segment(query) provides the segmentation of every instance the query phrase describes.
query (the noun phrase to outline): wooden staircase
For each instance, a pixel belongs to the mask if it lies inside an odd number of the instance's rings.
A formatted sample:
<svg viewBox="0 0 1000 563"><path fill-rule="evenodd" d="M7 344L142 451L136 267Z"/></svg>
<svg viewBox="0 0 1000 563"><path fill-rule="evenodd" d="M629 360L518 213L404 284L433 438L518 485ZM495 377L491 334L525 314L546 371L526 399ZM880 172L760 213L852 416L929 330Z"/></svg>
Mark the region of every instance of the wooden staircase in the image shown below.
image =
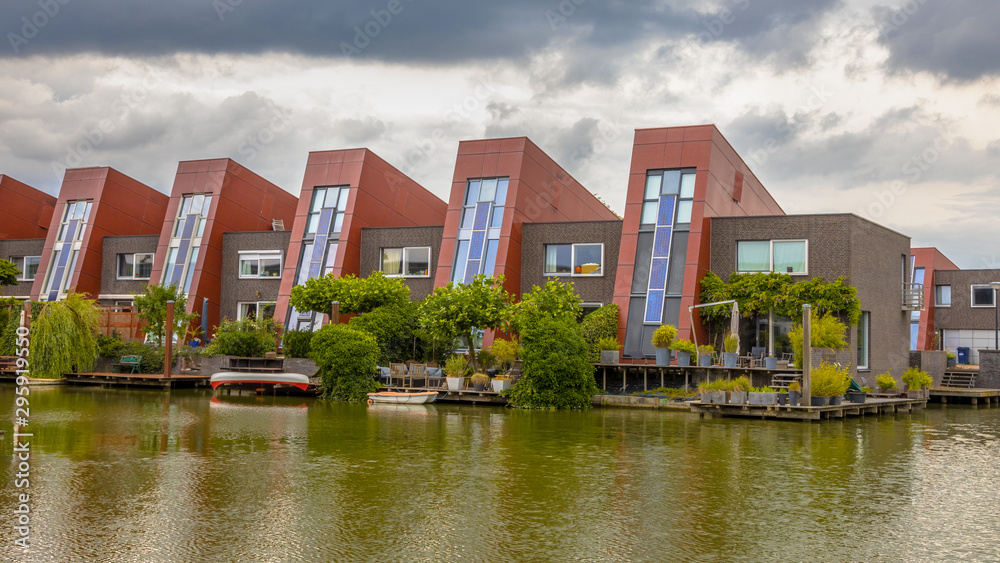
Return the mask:
<svg viewBox="0 0 1000 563"><path fill-rule="evenodd" d="M942 380L942 387L970 389L974 388L977 372L971 371L946 371Z"/></svg>

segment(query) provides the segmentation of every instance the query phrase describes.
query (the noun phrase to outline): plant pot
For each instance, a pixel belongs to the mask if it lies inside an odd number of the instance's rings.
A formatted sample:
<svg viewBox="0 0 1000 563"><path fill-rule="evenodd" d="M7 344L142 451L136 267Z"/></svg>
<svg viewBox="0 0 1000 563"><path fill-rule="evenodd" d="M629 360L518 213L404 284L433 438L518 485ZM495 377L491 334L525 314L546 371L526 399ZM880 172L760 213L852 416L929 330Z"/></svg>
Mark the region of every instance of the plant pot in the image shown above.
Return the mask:
<svg viewBox="0 0 1000 563"><path fill-rule="evenodd" d="M776 370L778 361L776 357L767 356L769 357L765 357L765 368L769 370Z"/></svg>
<svg viewBox="0 0 1000 563"><path fill-rule="evenodd" d="M277 355L276 352L265 352L265 359L271 360L276 359Z"/></svg>
<svg viewBox="0 0 1000 563"><path fill-rule="evenodd" d="M600 353L600 364L618 364L620 357L620 350L601 350Z"/></svg>
<svg viewBox="0 0 1000 563"><path fill-rule="evenodd" d="M490 381L494 392L500 392L504 390L510 389L512 385L512 381L509 379L494 379Z"/></svg>
<svg viewBox="0 0 1000 563"><path fill-rule="evenodd" d="M800 401L801 393L800 391L788 391L788 406L798 406Z"/></svg>
<svg viewBox="0 0 1000 563"><path fill-rule="evenodd" d="M731 391L730 394L729 404L734 404L739 405L746 404L747 398L748 393L743 391Z"/></svg>
<svg viewBox="0 0 1000 563"><path fill-rule="evenodd" d="M957 366L957 358L947 358L946 365L947 368L953 368Z"/></svg>
<svg viewBox="0 0 1000 563"><path fill-rule="evenodd" d="M476 382L478 383L473 383L473 389L476 391L484 391L485 389L486 383L484 382Z"/></svg>
<svg viewBox="0 0 1000 563"><path fill-rule="evenodd" d="M465 380L465 377L446 377L447 384L450 391L457 391L463 389Z"/></svg>
<svg viewBox="0 0 1000 563"><path fill-rule="evenodd" d="M686 367L691 365L691 356L690 352L684 351L677 351L677 365Z"/></svg>
<svg viewBox="0 0 1000 563"><path fill-rule="evenodd" d="M841 395L836 395L838 396L833 396L829 398L829 404L832 406L836 406L841 404L843 400L844 397Z"/></svg>
<svg viewBox="0 0 1000 563"><path fill-rule="evenodd" d="M702 402L713 404L726 404L727 399L725 391L715 390L717 391L701 391L702 398Z"/></svg>
<svg viewBox="0 0 1000 563"><path fill-rule="evenodd" d="M778 405L783 406L785 406L788 402L788 393L777 393L777 397Z"/></svg>
<svg viewBox="0 0 1000 563"><path fill-rule="evenodd" d="M671 350L664 348L655 348L656 360L656 365L661 366L667 366L670 364L671 354Z"/></svg>
<svg viewBox="0 0 1000 563"><path fill-rule="evenodd" d="M723 353L723 359L724 367L729 368L736 368L738 361L738 353L730 353L726 352L728 353Z"/></svg>
<svg viewBox="0 0 1000 563"><path fill-rule="evenodd" d="M923 394L923 390L908 390L906 393L908 399L922 399L924 398Z"/></svg>
<svg viewBox="0 0 1000 563"><path fill-rule="evenodd" d="M698 357L698 363L699 367L711 367L711 355L706 355L700 354Z"/></svg>
<svg viewBox="0 0 1000 563"><path fill-rule="evenodd" d="M848 400L853 403L865 403L866 399L866 394L863 392L849 391L847 394Z"/></svg>
<svg viewBox="0 0 1000 563"><path fill-rule="evenodd" d="M811 406L815 407L824 406L830 406L830 397L817 397L813 396L815 397L811 397Z"/></svg>
<svg viewBox="0 0 1000 563"><path fill-rule="evenodd" d="M774 392L750 392L748 395L748 402L750 405L767 406L778 404L778 393Z"/></svg>

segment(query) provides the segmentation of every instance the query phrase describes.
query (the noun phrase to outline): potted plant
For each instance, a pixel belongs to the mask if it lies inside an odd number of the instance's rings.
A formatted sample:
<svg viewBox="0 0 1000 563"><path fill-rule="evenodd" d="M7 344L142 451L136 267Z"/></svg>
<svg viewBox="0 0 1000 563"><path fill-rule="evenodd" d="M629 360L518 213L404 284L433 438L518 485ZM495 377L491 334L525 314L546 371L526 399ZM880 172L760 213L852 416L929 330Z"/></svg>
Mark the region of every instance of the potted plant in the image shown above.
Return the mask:
<svg viewBox="0 0 1000 563"><path fill-rule="evenodd" d="M824 362L811 372L812 406L822 406L839 404L850 383L850 371L845 367Z"/></svg>
<svg viewBox="0 0 1000 563"><path fill-rule="evenodd" d="M851 390L847 391L847 400L853 403L865 403L866 399L866 393L863 388L861 391L855 391Z"/></svg>
<svg viewBox="0 0 1000 563"><path fill-rule="evenodd" d="M738 361L738 355L737 351L739 346L739 339L738 334L730 333L725 336L723 343L724 350L723 359L723 365L727 368L736 368Z"/></svg>
<svg viewBox="0 0 1000 563"><path fill-rule="evenodd" d="M654 332L652 336L651 342L655 349L656 357L656 362L658 366L668 366L670 362L671 351L670 347L674 340L677 334L677 329L673 326L668 324L659 326Z"/></svg>
<svg viewBox="0 0 1000 563"><path fill-rule="evenodd" d="M765 369L772 370L777 370L777 360L776 356L769 355L765 357Z"/></svg>
<svg viewBox="0 0 1000 563"><path fill-rule="evenodd" d="M489 376L484 373L476 373L471 376L470 380L472 384L475 391L484 391L486 385L490 380Z"/></svg>
<svg viewBox="0 0 1000 563"><path fill-rule="evenodd" d="M711 404L726 404L731 382L723 379L710 382L703 382L699 384L698 388L701 395L701 402Z"/></svg>
<svg viewBox="0 0 1000 563"><path fill-rule="evenodd" d="M933 384L933 378L926 372L922 371L915 367L911 367L907 369L902 378L903 382L908 386L907 398L914 399L920 399L924 398L924 393L923 388L928 387Z"/></svg>
<svg viewBox="0 0 1000 563"><path fill-rule="evenodd" d="M881 394L898 394L892 392L897 390L898 386L896 381L888 371L876 376L876 382L879 388Z"/></svg>
<svg viewBox="0 0 1000 563"><path fill-rule="evenodd" d="M788 402L789 406L798 406L801 395L801 384L797 381L792 381L788 386Z"/></svg>
<svg viewBox="0 0 1000 563"><path fill-rule="evenodd" d="M677 350L677 366L691 366L691 358L695 355L697 351L694 344L691 341L683 339L677 339L670 345L670 349Z"/></svg>
<svg viewBox="0 0 1000 563"><path fill-rule="evenodd" d="M443 371L445 372L448 389L454 391L461 390L464 386L467 361L462 356L458 355L451 355L445 362Z"/></svg>
<svg viewBox="0 0 1000 563"><path fill-rule="evenodd" d="M777 397L778 405L783 406L788 405L788 389L777 389Z"/></svg>
<svg viewBox="0 0 1000 563"><path fill-rule="evenodd" d="M730 404L746 404L747 400L748 394L752 388L751 382L747 376L741 376L731 381Z"/></svg>
<svg viewBox="0 0 1000 563"><path fill-rule="evenodd" d="M701 367L711 367L711 356L715 349L713 345L702 345L698 347L698 365Z"/></svg>
<svg viewBox="0 0 1000 563"><path fill-rule="evenodd" d="M751 405L770 406L778 403L778 392L774 389L768 386L762 387L753 387L749 393L748 398L748 403Z"/></svg>
<svg viewBox="0 0 1000 563"><path fill-rule="evenodd" d="M948 368L953 368L957 366L957 358L955 354L951 351L947 351L946 354L947 361L946 366Z"/></svg>
<svg viewBox="0 0 1000 563"><path fill-rule="evenodd" d="M517 359L517 355L519 348L519 342L515 339L510 340L496 339L491 348L493 354L497 365L502 370L500 374L491 380L491 385L494 391L498 393L511 388L512 384L512 380L509 375L510 371Z"/></svg>
<svg viewBox="0 0 1000 563"><path fill-rule="evenodd" d="M616 338L610 337L605 337L598 340L597 346L600 351L600 360L601 364L618 364L620 360L620 350L621 346Z"/></svg>

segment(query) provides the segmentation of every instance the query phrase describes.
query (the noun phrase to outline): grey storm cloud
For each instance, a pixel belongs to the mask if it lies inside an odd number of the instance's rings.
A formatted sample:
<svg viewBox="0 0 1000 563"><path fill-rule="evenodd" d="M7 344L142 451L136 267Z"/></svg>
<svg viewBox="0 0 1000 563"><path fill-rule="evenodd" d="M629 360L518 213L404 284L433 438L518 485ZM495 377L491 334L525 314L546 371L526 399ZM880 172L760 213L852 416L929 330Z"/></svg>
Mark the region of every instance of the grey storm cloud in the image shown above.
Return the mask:
<svg viewBox="0 0 1000 563"><path fill-rule="evenodd" d="M350 56L402 62L451 63L456 61L522 57L570 37L575 44L594 49L615 49L656 38L663 40L698 37L700 41L737 41L755 52L785 51L798 54L809 51L806 42L815 40L810 34L798 33L824 12L838 5L838 0L803 3L796 0L725 0L717 13L704 15L676 2L656 4L575 0L481 2L454 2L401 0L277 3L246 0L178 0L110 1L34 0L0 4L0 26L9 44L0 50L0 56L45 55L87 52L129 57L167 55L179 52L228 53L289 52L321 57Z"/></svg>
<svg viewBox="0 0 1000 563"><path fill-rule="evenodd" d="M1000 70L1000 34L996 33L1000 25L1000 4L994 0L950 0L946 2L923 0L909 0L893 7L882 6L874 9L873 15L880 30L879 40L889 51L888 68L894 71L925 71L959 82L973 81L987 75L996 75Z"/></svg>

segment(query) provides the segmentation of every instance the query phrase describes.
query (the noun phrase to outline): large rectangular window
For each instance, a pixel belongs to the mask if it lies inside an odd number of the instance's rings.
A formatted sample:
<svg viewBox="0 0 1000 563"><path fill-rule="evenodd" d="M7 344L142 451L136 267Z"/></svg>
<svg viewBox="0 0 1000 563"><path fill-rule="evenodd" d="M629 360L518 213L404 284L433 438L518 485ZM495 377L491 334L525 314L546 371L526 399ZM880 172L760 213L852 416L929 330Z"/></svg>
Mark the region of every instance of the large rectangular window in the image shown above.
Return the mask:
<svg viewBox="0 0 1000 563"><path fill-rule="evenodd" d="M11 257L10 261L16 266L19 271L18 280L23 281L27 281L34 280L36 276L40 261L40 256L24 256L20 257Z"/></svg>
<svg viewBox="0 0 1000 563"><path fill-rule="evenodd" d="M995 291L988 285L972 285L971 288L972 295L971 296L972 307L976 307L991 308L995 306Z"/></svg>
<svg viewBox="0 0 1000 563"><path fill-rule="evenodd" d="M870 312L862 312L861 316L858 323L857 344L857 366L859 370L869 369L870 320Z"/></svg>
<svg viewBox="0 0 1000 563"><path fill-rule="evenodd" d="M951 303L951 285L935 285L935 307L950 307Z"/></svg>
<svg viewBox="0 0 1000 563"><path fill-rule="evenodd" d="M238 304L238 320L248 319L264 319L273 317L275 310L275 303L268 301L260 301L256 302L242 302Z"/></svg>
<svg viewBox="0 0 1000 563"><path fill-rule="evenodd" d="M737 271L742 272L776 272L794 275L806 275L808 271L808 244L806 240L773 240L769 241L737 241Z"/></svg>
<svg viewBox="0 0 1000 563"><path fill-rule="evenodd" d="M389 277L431 277L429 268L431 251L430 247L404 247L402 248L382 248L380 270Z"/></svg>
<svg viewBox="0 0 1000 563"><path fill-rule="evenodd" d="M239 251L239 278L279 278L281 275L282 263L280 250L276 252L270 251Z"/></svg>
<svg viewBox="0 0 1000 563"><path fill-rule="evenodd" d="M603 261L604 257L603 244L599 243L580 243L576 244L555 244L545 245L544 275L551 276L569 275L574 276L603 276Z"/></svg>
<svg viewBox="0 0 1000 563"><path fill-rule="evenodd" d="M149 279L151 274L154 254L150 253L125 253L117 255L117 278L121 280L124 279Z"/></svg>

